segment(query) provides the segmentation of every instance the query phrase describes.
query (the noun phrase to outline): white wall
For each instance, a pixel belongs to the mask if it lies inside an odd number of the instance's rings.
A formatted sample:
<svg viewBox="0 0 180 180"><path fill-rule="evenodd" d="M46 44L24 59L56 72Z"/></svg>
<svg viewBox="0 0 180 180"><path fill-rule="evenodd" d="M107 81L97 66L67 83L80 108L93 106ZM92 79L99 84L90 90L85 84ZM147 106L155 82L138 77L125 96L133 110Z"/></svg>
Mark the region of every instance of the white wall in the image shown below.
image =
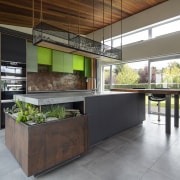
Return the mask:
<svg viewBox="0 0 180 180"><path fill-rule="evenodd" d="M0 24L0 27L2 27L14 30L25 33L30 34L32 34L32 28L21 27L19 26L8 25Z"/></svg>

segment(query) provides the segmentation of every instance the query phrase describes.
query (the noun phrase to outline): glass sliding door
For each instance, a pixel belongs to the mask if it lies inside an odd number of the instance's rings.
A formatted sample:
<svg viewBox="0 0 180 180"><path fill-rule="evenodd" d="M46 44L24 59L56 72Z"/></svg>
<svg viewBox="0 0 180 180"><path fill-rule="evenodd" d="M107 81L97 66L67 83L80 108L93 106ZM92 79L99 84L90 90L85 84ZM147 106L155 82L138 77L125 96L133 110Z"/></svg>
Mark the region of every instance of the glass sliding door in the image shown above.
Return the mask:
<svg viewBox="0 0 180 180"><path fill-rule="evenodd" d="M156 61L150 62L150 78L151 76L150 87L153 88L170 88L175 89L180 87L180 59L174 59L170 60Z"/></svg>
<svg viewBox="0 0 180 180"><path fill-rule="evenodd" d="M150 88L154 89L155 88L162 88L179 89L180 87L180 57L170 57L169 58L165 58L160 60L154 60L150 61L149 66L150 64L150 70L149 74L150 80ZM158 111L154 112L154 109L158 110L157 109L157 102L149 102L148 105L149 103L148 113L155 113ZM171 103L171 107L175 106L174 105L174 99L172 96ZM164 108L165 106L165 101L161 102L161 108ZM172 113L173 115L173 110Z"/></svg>
<svg viewBox="0 0 180 180"><path fill-rule="evenodd" d="M117 65L112 65L112 87L115 88L147 88L148 86L148 61L137 61L139 62L125 63Z"/></svg>
<svg viewBox="0 0 180 180"><path fill-rule="evenodd" d="M106 66L103 66L102 69L103 75L102 79L103 85L102 83L103 91L105 91L110 90L112 78L110 77L112 77L111 72L112 66L110 65Z"/></svg>

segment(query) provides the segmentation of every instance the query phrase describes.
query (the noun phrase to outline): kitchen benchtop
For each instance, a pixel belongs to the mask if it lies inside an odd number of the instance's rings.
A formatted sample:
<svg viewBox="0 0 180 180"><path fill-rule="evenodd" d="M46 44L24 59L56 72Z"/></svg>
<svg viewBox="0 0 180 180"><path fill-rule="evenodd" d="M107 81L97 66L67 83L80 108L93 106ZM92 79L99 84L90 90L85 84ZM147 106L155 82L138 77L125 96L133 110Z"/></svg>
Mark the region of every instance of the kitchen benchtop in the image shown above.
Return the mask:
<svg viewBox="0 0 180 180"><path fill-rule="evenodd" d="M75 102L84 101L85 99L85 97L100 96L105 95L122 94L126 94L131 92L113 92L109 91L99 92L82 91L78 92L73 91L69 91L67 92L60 92L46 93L28 94L18 94L13 96L14 100L19 100L28 103L36 105L44 105L55 104L64 103Z"/></svg>

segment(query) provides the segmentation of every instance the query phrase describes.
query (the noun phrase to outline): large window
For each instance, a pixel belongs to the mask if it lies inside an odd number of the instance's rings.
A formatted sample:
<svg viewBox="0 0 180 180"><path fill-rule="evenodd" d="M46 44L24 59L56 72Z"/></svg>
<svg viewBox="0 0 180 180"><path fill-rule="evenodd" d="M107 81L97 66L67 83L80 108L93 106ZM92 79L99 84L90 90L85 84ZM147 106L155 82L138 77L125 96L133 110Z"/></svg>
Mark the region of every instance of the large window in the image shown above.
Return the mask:
<svg viewBox="0 0 180 180"><path fill-rule="evenodd" d="M159 60L154 60L150 61L149 65L150 67L150 73L149 71L150 77L151 77L149 86L153 89L154 88L166 88L179 89L180 87L180 57L174 57L170 58L166 58ZM157 108L154 109L153 107L157 107L157 102L151 102L153 101L149 102L148 111L150 113L156 113L157 109ZM171 101L171 105L173 108L174 104L174 98L172 98ZM165 105L165 101L161 102L161 107L164 107ZM147 105L147 100L146 103ZM173 115L173 110L172 113Z"/></svg>
<svg viewBox="0 0 180 180"><path fill-rule="evenodd" d="M145 87L144 88L148 86L148 61L138 61L140 62L126 63L125 63L117 65L112 65L112 84L111 86L115 88L141 88Z"/></svg>
<svg viewBox="0 0 180 180"><path fill-rule="evenodd" d="M148 32L149 34L148 30L144 30L144 31L137 32L123 37L122 41L122 45L131 44L131 43L143 41L149 39L149 35ZM115 39L114 41L116 41Z"/></svg>
<svg viewBox="0 0 180 180"><path fill-rule="evenodd" d="M102 79L103 83L103 89L104 91L109 90L112 82L111 81L111 66L104 66L103 69L103 81Z"/></svg>
<svg viewBox="0 0 180 180"><path fill-rule="evenodd" d="M123 63L116 65L112 65L104 66L103 75L104 78L103 83L103 90L107 90L111 88L109 87L116 88L171 88L173 89L180 88L180 56L175 56L177 57L170 57L158 59L142 61L135 62Z"/></svg>
<svg viewBox="0 0 180 180"><path fill-rule="evenodd" d="M154 61L150 62L150 72L151 76L150 85L151 88L170 88L175 89L180 88L180 58L173 58L169 60Z"/></svg>
<svg viewBox="0 0 180 180"><path fill-rule="evenodd" d="M138 29L132 32L128 32L128 33L113 37L104 41L105 44L114 47L120 47L121 45L127 45L133 43L142 41L157 37L163 35L175 32L180 31L180 16L157 23L147 27L143 27L142 29ZM121 41L122 39L122 42Z"/></svg>
<svg viewBox="0 0 180 180"><path fill-rule="evenodd" d="M152 38L156 38L155 37L171 33L175 32L180 31L180 20L176 20L176 21L171 22L160 25L152 28Z"/></svg>

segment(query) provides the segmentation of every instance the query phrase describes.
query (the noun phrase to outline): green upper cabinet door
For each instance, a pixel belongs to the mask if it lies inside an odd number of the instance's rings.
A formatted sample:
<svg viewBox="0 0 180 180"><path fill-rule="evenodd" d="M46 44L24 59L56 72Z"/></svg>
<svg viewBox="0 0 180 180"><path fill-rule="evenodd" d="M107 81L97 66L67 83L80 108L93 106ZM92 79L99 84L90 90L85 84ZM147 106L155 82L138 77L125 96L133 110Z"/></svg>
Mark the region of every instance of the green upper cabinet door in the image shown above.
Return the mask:
<svg viewBox="0 0 180 180"><path fill-rule="evenodd" d="M52 55L52 71L55 72L64 72L64 53L60 51L53 50Z"/></svg>
<svg viewBox="0 0 180 180"><path fill-rule="evenodd" d="M38 48L38 64L47 65L52 65L52 50L47 48L39 47Z"/></svg>
<svg viewBox="0 0 180 180"><path fill-rule="evenodd" d="M32 43L28 42L26 44L26 68L27 72L38 72L38 50L36 45L35 47Z"/></svg>
<svg viewBox="0 0 180 180"><path fill-rule="evenodd" d="M73 73L73 55L68 53L64 53L64 72L71 73Z"/></svg>
<svg viewBox="0 0 180 180"><path fill-rule="evenodd" d="M84 71L84 56L77 55L73 55L73 70Z"/></svg>
<svg viewBox="0 0 180 180"><path fill-rule="evenodd" d="M85 57L84 58L84 76L89 78L90 76L91 78L91 58Z"/></svg>
<svg viewBox="0 0 180 180"><path fill-rule="evenodd" d="M52 57L52 71L54 72L58 72L73 73L73 61L72 54L65 53L60 51L53 50Z"/></svg>

